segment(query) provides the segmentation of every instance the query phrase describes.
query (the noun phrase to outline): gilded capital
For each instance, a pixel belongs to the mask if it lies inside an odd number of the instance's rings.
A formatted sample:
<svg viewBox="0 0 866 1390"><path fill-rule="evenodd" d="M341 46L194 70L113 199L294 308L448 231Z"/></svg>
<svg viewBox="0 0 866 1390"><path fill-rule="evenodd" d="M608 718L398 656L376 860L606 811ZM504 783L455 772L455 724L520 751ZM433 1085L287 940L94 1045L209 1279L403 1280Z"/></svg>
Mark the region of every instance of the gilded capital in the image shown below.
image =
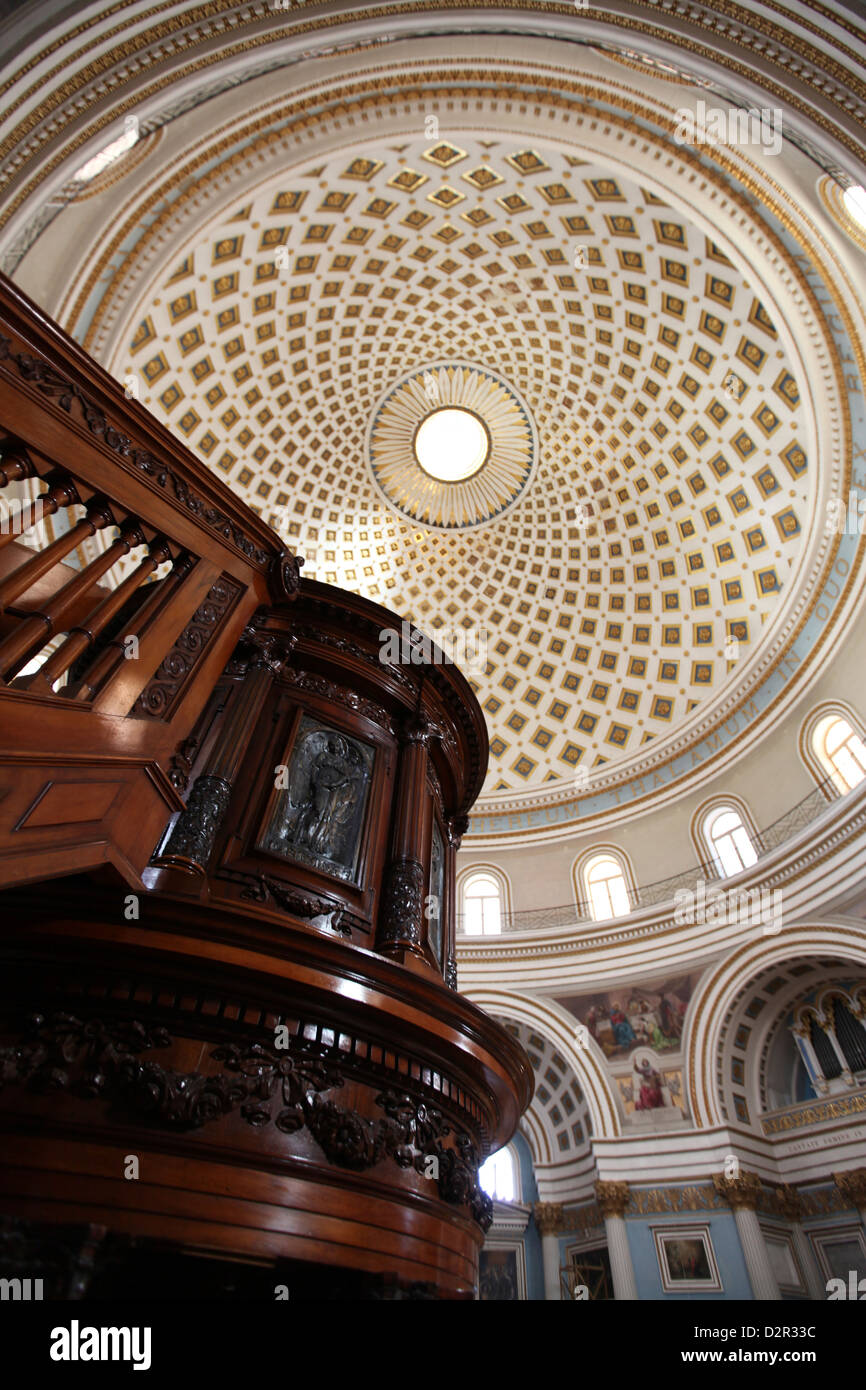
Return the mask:
<svg viewBox="0 0 866 1390"><path fill-rule="evenodd" d="M630 1204L631 1196L628 1183L597 1180L594 1184L597 1202L602 1214L606 1218L614 1216L622 1217Z"/></svg>
<svg viewBox="0 0 866 1390"><path fill-rule="evenodd" d="M866 1206L866 1167L841 1173L833 1173L833 1179L842 1195L854 1206L859 1209Z"/></svg>
<svg viewBox="0 0 866 1390"><path fill-rule="evenodd" d="M756 1173L742 1170L739 1177L731 1178L718 1174L713 1174L713 1180L716 1190L728 1203L733 1210L755 1210L761 1197L762 1186L760 1178Z"/></svg>
<svg viewBox="0 0 866 1390"><path fill-rule="evenodd" d="M533 1209L534 1219L542 1236L556 1234L564 1228L564 1216L562 1204L548 1203L535 1203Z"/></svg>

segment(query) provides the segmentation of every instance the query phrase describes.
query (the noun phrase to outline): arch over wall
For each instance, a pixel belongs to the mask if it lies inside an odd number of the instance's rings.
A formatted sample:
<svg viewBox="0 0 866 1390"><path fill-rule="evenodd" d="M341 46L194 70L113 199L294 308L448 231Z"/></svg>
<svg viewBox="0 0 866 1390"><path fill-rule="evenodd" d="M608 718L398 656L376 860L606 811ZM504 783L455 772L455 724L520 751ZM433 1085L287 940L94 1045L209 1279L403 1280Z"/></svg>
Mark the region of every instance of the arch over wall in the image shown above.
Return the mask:
<svg viewBox="0 0 866 1390"><path fill-rule="evenodd" d="M839 915L820 921L787 926L778 937L762 937L739 948L723 960L709 967L702 977L692 998L683 1039L684 1081L695 1128L709 1128L725 1124L716 1078L716 1064L726 1015L740 992L762 970L775 964L790 962L793 957L828 953L861 967L866 966L866 934L863 923L857 919Z"/></svg>
<svg viewBox="0 0 866 1390"><path fill-rule="evenodd" d="M573 1016L552 1000L516 994L510 991L487 988L466 990L467 997L488 1013L531 1026L549 1038L566 1059L583 1090L592 1123L592 1138L618 1138L622 1132L622 1116L619 1101L607 1076L602 1053L592 1038L588 1037L586 1046L577 1046L577 1024Z"/></svg>

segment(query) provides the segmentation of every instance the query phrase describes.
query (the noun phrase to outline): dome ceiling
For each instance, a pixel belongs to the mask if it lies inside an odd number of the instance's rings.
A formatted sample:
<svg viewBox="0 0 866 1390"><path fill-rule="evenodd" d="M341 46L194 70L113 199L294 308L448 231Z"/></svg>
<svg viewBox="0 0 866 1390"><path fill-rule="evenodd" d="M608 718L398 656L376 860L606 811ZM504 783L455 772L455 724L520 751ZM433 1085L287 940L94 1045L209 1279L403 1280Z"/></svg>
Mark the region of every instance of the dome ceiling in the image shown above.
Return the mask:
<svg viewBox="0 0 866 1390"><path fill-rule="evenodd" d="M142 402L161 417L306 558L305 574L364 593L426 630L470 628L486 637L486 674L471 674L492 735L488 793L562 783L675 735L691 712L718 695L742 655L753 656L802 559L811 474L797 370L759 293L705 231L638 181L569 149L498 137L492 132L360 144L268 182L200 234L136 310L137 327L112 369L137 374ZM435 513L419 503L411 436L427 412L457 401L449 363L473 369L475 409L508 459L501 507L479 501ZM507 439L509 403L525 410L524 438ZM401 422L387 415L410 385L413 395Z"/></svg>

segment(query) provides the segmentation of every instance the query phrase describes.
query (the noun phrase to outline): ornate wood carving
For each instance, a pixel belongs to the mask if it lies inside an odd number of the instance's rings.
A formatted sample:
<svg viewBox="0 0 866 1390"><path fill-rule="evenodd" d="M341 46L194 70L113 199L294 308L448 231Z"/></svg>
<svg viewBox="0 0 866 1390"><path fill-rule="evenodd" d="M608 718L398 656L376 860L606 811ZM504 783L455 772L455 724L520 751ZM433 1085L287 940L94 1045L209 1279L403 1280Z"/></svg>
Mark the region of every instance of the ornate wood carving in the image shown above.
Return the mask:
<svg viewBox="0 0 866 1390"><path fill-rule="evenodd" d="M268 574L270 594L276 602L290 601L296 598L300 587L301 576L300 570L304 563L304 558L295 556L288 551L284 551L271 561Z"/></svg>
<svg viewBox="0 0 866 1390"><path fill-rule="evenodd" d="M178 792L186 791L193 763L199 746L198 738L190 738L183 741L172 755L169 764L169 780Z"/></svg>
<svg viewBox="0 0 866 1390"><path fill-rule="evenodd" d="M420 946L422 939L424 874L423 865L416 859L402 859L391 862L387 871L380 914L379 933L381 943L409 943Z"/></svg>
<svg viewBox="0 0 866 1390"><path fill-rule="evenodd" d="M231 541L253 564L264 565L269 556L242 532L240 527L216 507L207 503L169 463L158 459L148 450L135 447L132 440L109 421L101 408L88 398L76 383L69 380L43 359L22 353L13 353L11 340L0 336L0 359L14 363L23 379L36 385L42 393L54 399L67 414L71 414L73 401L78 402L84 421L91 433L102 439L110 450L129 461L161 488L169 488L178 502L199 520L224 539Z"/></svg>
<svg viewBox="0 0 866 1390"><path fill-rule="evenodd" d="M242 592L241 586L225 574L212 587L206 599L200 606L130 710L130 715L138 718L150 717L163 719L169 717L178 697L206 648L223 620L234 606Z"/></svg>
<svg viewBox="0 0 866 1390"><path fill-rule="evenodd" d="M306 919L313 919L317 917L328 917L328 927L344 936L351 937L350 920L361 926L367 926L344 907L327 899L304 893L278 881L262 875L248 878L248 885L240 894L242 900L253 902L272 902L284 910ZM247 879L247 875L233 874L232 877Z"/></svg>
<svg viewBox="0 0 866 1390"><path fill-rule="evenodd" d="M299 692L310 693L336 703L368 718L382 727L393 731L393 724L385 709L374 701L307 671L298 669L286 669L281 678L282 683Z"/></svg>
<svg viewBox="0 0 866 1390"><path fill-rule="evenodd" d="M375 1102L385 1113L385 1119L371 1120L323 1096L346 1085L343 1070L321 1054L324 1046L290 1035L285 1050L249 1040L217 1045L209 1055L225 1069L214 1074L176 1072L140 1055L174 1044L166 1029L131 1020L93 1018L85 1021L67 1013L31 1015L25 1036L13 1046L0 1049L0 1085L22 1085L40 1093L65 1092L81 1098L105 1100L111 1108L171 1130L197 1130L235 1111L254 1130L272 1125L287 1137L307 1129L331 1164L360 1173L387 1159L435 1181L440 1197L449 1204L466 1207L485 1232L492 1222L492 1201L478 1184L478 1153L468 1134L453 1131L441 1113L405 1093L387 1091L376 1096ZM443 1142L453 1134L453 1146Z"/></svg>
<svg viewBox="0 0 866 1390"><path fill-rule="evenodd" d="M229 803L231 791L230 783L219 777L202 775L196 779L185 808L176 822L164 849L158 857L160 864L179 864L196 872L203 872L211 853L216 835Z"/></svg>

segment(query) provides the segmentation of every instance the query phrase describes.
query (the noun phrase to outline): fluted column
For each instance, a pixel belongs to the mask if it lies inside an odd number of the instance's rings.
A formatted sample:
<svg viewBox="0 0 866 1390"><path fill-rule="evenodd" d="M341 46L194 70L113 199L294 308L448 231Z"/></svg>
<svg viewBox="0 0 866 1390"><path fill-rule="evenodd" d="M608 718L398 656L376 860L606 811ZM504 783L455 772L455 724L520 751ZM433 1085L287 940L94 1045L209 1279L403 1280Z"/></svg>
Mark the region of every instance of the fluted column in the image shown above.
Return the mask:
<svg viewBox="0 0 866 1390"><path fill-rule="evenodd" d="M533 1209L533 1215L541 1235L544 1279L545 1301L561 1301L560 1256L558 1234L563 1225L563 1209L561 1204L547 1203L536 1203Z"/></svg>
<svg viewBox="0 0 866 1390"><path fill-rule="evenodd" d="M822 1301L826 1299L826 1285L816 1262L813 1250L802 1226L802 1199L798 1190L788 1185L783 1185L776 1188L776 1193L781 1213L789 1222L795 1250L805 1278L811 1300Z"/></svg>
<svg viewBox="0 0 866 1390"><path fill-rule="evenodd" d="M757 1207L761 1193L761 1180L756 1173L742 1171L738 1178L729 1178L715 1173L713 1179L716 1189L732 1208L755 1300L763 1301L778 1301L782 1297L769 1258L764 1238L757 1218Z"/></svg>
<svg viewBox="0 0 866 1390"><path fill-rule="evenodd" d="M866 1167L833 1174L834 1182L841 1193L851 1204L857 1208L862 1223L866 1226Z"/></svg>
<svg viewBox="0 0 866 1390"><path fill-rule="evenodd" d="M377 949L402 959L407 953L423 958L424 920L423 916L425 868L431 830L431 808L426 790L428 743L433 731L424 715L416 714L406 721L399 735L400 751L397 788L393 810L389 860L385 873L377 933Z"/></svg>
<svg viewBox="0 0 866 1390"><path fill-rule="evenodd" d="M235 687L233 701L202 773L196 778L184 810L180 815L163 850L152 862L155 866L178 868L189 873L204 875L216 837L229 803L231 788L257 722L275 671L280 669L290 651L291 639L247 630L241 644L248 652L243 678Z"/></svg>
<svg viewBox="0 0 866 1390"><path fill-rule="evenodd" d="M634 1301L638 1299L636 1283L624 1217L630 1201L629 1183L604 1181L595 1181L595 1191L598 1204L604 1218L615 1299L619 1301Z"/></svg>

